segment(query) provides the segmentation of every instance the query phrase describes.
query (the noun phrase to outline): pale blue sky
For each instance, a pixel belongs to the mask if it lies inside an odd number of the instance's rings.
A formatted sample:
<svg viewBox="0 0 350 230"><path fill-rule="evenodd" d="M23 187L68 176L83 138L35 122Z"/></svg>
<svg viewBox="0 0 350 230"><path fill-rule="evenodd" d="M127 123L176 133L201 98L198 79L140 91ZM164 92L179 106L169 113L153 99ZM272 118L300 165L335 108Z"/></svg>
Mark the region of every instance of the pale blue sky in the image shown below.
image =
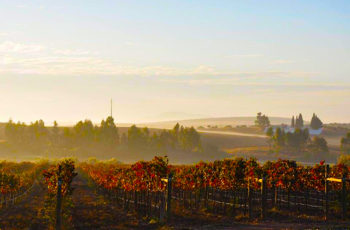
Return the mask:
<svg viewBox="0 0 350 230"><path fill-rule="evenodd" d="M113 97L115 114L118 122L139 122L160 119L171 119L171 112L176 119L182 113L184 118L198 116L235 116L254 115L258 110L271 116L291 116L301 111L307 119L314 111L327 122L350 122L350 1L206 1L175 0L113 1L92 0L76 1L30 1L0 0L0 122L10 119L29 121L42 118L47 121L71 122L86 118L98 121L107 115L109 108L109 99Z"/></svg>

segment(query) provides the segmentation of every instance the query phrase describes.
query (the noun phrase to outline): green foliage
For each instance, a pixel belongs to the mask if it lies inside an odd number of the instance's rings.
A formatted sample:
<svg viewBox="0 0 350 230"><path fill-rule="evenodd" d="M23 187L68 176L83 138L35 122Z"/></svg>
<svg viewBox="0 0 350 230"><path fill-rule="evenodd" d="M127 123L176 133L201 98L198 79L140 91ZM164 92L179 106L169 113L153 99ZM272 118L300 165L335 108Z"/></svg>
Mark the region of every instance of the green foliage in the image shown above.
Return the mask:
<svg viewBox="0 0 350 230"><path fill-rule="evenodd" d="M5 134L8 140L16 145L20 146L24 146L31 150L35 151L39 151L46 145L49 140L49 133L42 120L36 121L28 126L24 123L19 122L15 123L11 120L6 124L5 130Z"/></svg>
<svg viewBox="0 0 350 230"><path fill-rule="evenodd" d="M314 115L316 114L314 113L311 120L310 127L313 129L319 129L323 127L323 123L322 122L317 116L318 115Z"/></svg>
<svg viewBox="0 0 350 230"><path fill-rule="evenodd" d="M134 153L139 152L152 151L166 152L170 150L197 151L202 151L202 146L199 133L192 127L187 128L176 124L172 130L163 130L159 132L151 133L147 127L143 128L139 128L134 125L130 127L126 133L124 132L120 137L118 129L112 117L107 117L107 120L102 120L99 126L93 124L91 120L78 121L72 128L67 127L59 128L56 121L53 127L46 127L42 120L37 121L28 125L20 122L14 123L11 119L6 126L5 132L8 143L16 148L31 152L41 153L59 154L63 152L71 156L76 156L76 153L83 155L91 153L102 152L118 153L118 151L126 151L130 150Z"/></svg>
<svg viewBox="0 0 350 230"><path fill-rule="evenodd" d="M341 139L341 147L340 145L342 153L346 154L350 154L350 132L348 132L346 136Z"/></svg>
<svg viewBox="0 0 350 230"><path fill-rule="evenodd" d="M199 133L192 127L189 128L181 126L177 123L172 130L163 130L159 135L155 133L151 136L147 128L137 128L134 124L128 131L127 141L129 149L136 149L145 148L163 151L165 152L170 149L176 149L188 151L197 151L201 150L201 142Z"/></svg>
<svg viewBox="0 0 350 230"><path fill-rule="evenodd" d="M134 125L129 128L127 138L128 147L133 149L142 146L148 146L150 140L149 137L149 132L148 128L142 128L144 129L138 128Z"/></svg>
<svg viewBox="0 0 350 230"><path fill-rule="evenodd" d="M296 116L295 124L295 128L299 128L300 129L304 127L304 122L301 112L297 118Z"/></svg>
<svg viewBox="0 0 350 230"><path fill-rule="evenodd" d="M291 151L297 153L303 153L301 152L307 153L307 155L312 157L315 159L321 159L319 158L325 159L329 157L329 151L328 147L327 142L324 138L316 136L311 139L309 133L308 129L304 129L296 128L294 133L290 132L285 133L284 130L278 127L273 134L272 128L268 129L266 134L269 138L269 141L273 142L274 149L278 152L282 150Z"/></svg>
<svg viewBox="0 0 350 230"><path fill-rule="evenodd" d="M274 132L272 126L271 128L270 126L267 130L266 135L271 138L272 136L273 138Z"/></svg>
<svg viewBox="0 0 350 230"><path fill-rule="evenodd" d="M274 132L272 127L269 127L267 130L266 134L268 137L268 141L267 141L269 145L270 150L271 152L271 145L273 141L274 137Z"/></svg>
<svg viewBox="0 0 350 230"><path fill-rule="evenodd" d="M270 122L269 118L265 115L261 115L263 114L260 112L256 114L258 115L257 116L255 121L255 125L261 128L261 129L265 129L266 127L270 126Z"/></svg>
<svg viewBox="0 0 350 230"><path fill-rule="evenodd" d="M273 138L275 145L275 147L280 148L278 147L283 147L285 144L285 134L283 130L282 129L278 127L275 132L274 138Z"/></svg>
<svg viewBox="0 0 350 230"><path fill-rule="evenodd" d="M298 151L302 150L306 145L309 140L309 134L308 129L302 129L296 128L294 132L295 133L288 133L285 135L286 141L287 146Z"/></svg>
<svg viewBox="0 0 350 230"><path fill-rule="evenodd" d="M102 120L101 123L100 127L98 127L99 140L106 144L113 145L118 144L119 140L119 136L118 129L115 124L114 121L113 117L109 116L110 117L107 117L106 121Z"/></svg>
<svg viewBox="0 0 350 230"><path fill-rule="evenodd" d="M311 141L308 147L309 151L312 153L315 158L318 157L318 158L323 157L321 158L326 159L329 152L327 141L322 137L315 136Z"/></svg>
<svg viewBox="0 0 350 230"><path fill-rule="evenodd" d="M337 162L339 164L343 164L347 166L350 166L350 155L342 154L341 154L338 159Z"/></svg>

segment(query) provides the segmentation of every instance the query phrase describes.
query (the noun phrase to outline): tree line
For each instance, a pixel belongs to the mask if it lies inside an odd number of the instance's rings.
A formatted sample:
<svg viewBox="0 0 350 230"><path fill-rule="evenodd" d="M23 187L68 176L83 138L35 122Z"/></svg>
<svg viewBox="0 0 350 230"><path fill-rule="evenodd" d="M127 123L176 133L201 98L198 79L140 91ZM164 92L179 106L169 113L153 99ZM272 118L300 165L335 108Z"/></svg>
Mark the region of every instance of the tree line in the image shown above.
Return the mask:
<svg viewBox="0 0 350 230"><path fill-rule="evenodd" d="M268 116L259 112L256 117L255 124L255 126L259 127L264 130L266 128L270 126L271 124ZM297 128L301 129L304 128L304 121L303 117L301 113L298 113L300 114L296 116L292 116L291 122L290 126L293 128ZM310 126L313 130L319 129L323 127L323 123L318 116L314 113L311 119Z"/></svg>
<svg viewBox="0 0 350 230"><path fill-rule="evenodd" d="M167 152L172 150L191 151L201 151L202 147L200 135L193 127L184 127L176 124L172 130L150 131L147 127L143 128L139 128L134 125L130 127L127 131L121 134L114 121L113 117L109 116L98 125L94 125L91 120L78 121L73 127L59 127L55 120L53 127L46 127L44 121L40 120L33 122L28 125L22 122L15 123L11 120L6 124L5 131L5 135L8 142L13 146L36 152L64 151L78 148L83 149L108 149L108 151L128 150L133 151L146 150Z"/></svg>
<svg viewBox="0 0 350 230"><path fill-rule="evenodd" d="M147 146L151 149L158 149L163 151L167 151L169 149L173 149L189 151L200 151L202 148L202 146L200 138L200 134L192 127L189 128L181 126L177 123L172 130L163 130L159 133L155 132L151 135L149 130L147 127L143 128L139 128L134 125L129 128L127 134L123 134L121 139L123 145L127 145L130 149L134 149L140 146Z"/></svg>
<svg viewBox="0 0 350 230"><path fill-rule="evenodd" d="M293 132L291 131L285 131L284 127L287 125L283 125L274 129L270 124L268 116L258 113L256 118L255 125L263 129L267 129L266 134L268 137L268 142L271 150L273 150L277 152L282 151L287 151L297 153L305 153L313 158L326 157L328 156L329 152L328 146L326 141L323 137L315 136L311 138L309 133L309 129L305 127L304 120L302 114L297 115L292 117L290 127L294 128ZM310 129L318 129L323 127L323 123L314 112L310 124Z"/></svg>
<svg viewBox="0 0 350 230"><path fill-rule="evenodd" d="M350 132L348 132L345 137L344 136L341 140L341 149L344 154L350 154Z"/></svg>
<svg viewBox="0 0 350 230"><path fill-rule="evenodd" d="M268 140L270 148L278 152L283 150L284 151L288 151L309 154L310 157L315 158L327 158L329 153L328 145L326 140L323 137L315 136L311 138L309 134L309 130L306 128L304 129L296 128L294 132L285 132L283 128L277 127L274 132L273 127L269 127L266 133L269 139Z"/></svg>

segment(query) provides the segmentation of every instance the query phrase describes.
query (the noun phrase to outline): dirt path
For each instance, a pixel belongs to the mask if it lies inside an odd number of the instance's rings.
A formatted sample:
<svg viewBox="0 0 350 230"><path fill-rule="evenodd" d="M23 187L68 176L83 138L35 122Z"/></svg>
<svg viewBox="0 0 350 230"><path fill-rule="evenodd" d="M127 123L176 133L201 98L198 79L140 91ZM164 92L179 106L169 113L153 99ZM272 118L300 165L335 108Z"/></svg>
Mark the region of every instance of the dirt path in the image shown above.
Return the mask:
<svg viewBox="0 0 350 230"><path fill-rule="evenodd" d="M38 183L36 182L33 187L28 194L15 204L8 207L0 208L0 230L13 229L34 229L47 229L46 221L44 219L41 214L42 210L44 206L44 198L46 191L44 188L40 187Z"/></svg>
<svg viewBox="0 0 350 230"><path fill-rule="evenodd" d="M135 215L126 213L102 196L95 193L94 189L88 186L87 180L80 175L78 175L75 179L72 185L74 189L73 195L73 199L74 207L72 211L73 216L73 225L74 229L82 229L86 230L91 229L153 229L157 228L153 225L138 219Z"/></svg>

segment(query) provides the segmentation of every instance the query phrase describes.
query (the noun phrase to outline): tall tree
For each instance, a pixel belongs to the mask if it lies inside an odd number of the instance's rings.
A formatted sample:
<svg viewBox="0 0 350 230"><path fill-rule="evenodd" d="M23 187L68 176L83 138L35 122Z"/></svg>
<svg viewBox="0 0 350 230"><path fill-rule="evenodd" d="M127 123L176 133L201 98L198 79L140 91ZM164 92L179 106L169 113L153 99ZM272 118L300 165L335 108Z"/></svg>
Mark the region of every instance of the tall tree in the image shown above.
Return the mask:
<svg viewBox="0 0 350 230"><path fill-rule="evenodd" d="M261 129L265 129L265 128L270 126L270 122L269 118L265 115L261 115L263 114L260 112L256 114L258 115L257 116L255 121L255 125L261 128Z"/></svg>
<svg viewBox="0 0 350 230"><path fill-rule="evenodd" d="M293 127L294 129L295 125L295 119L293 115L291 122L291 127Z"/></svg>
<svg viewBox="0 0 350 230"><path fill-rule="evenodd" d="M276 147L281 148L279 147L283 147L285 144L285 134L283 130L279 127L277 127L275 132L274 139Z"/></svg>
<svg viewBox="0 0 350 230"><path fill-rule="evenodd" d="M114 122L114 118L112 116L108 116L110 117L107 117L106 121L102 120L101 123L99 132L100 138L103 142L111 144L117 144L119 141L119 132Z"/></svg>
<svg viewBox="0 0 350 230"><path fill-rule="evenodd" d="M324 153L328 153L329 151L328 147L327 142L323 137L314 136L310 144L310 146L313 152L317 154Z"/></svg>
<svg viewBox="0 0 350 230"><path fill-rule="evenodd" d="M301 113L300 112L299 116L297 116L295 124L295 128L303 129L302 128L304 127L304 123L303 118Z"/></svg>
<svg viewBox="0 0 350 230"><path fill-rule="evenodd" d="M148 142L149 140L148 138L149 132L147 128L143 129L139 128L134 125L128 129L128 144L129 148L134 149L139 149L147 147Z"/></svg>
<svg viewBox="0 0 350 230"><path fill-rule="evenodd" d="M345 154L350 154L350 132L348 132L346 136L341 139L341 151Z"/></svg>
<svg viewBox="0 0 350 230"><path fill-rule="evenodd" d="M81 143L82 142L90 142L94 140L95 138L95 131L94 126L91 120L87 120L87 119L84 121L80 121L73 127L75 139Z"/></svg>
<svg viewBox="0 0 350 230"><path fill-rule="evenodd" d="M272 127L269 127L267 130L266 134L268 137L268 141L270 151L271 149L271 145L273 141L274 132Z"/></svg>
<svg viewBox="0 0 350 230"><path fill-rule="evenodd" d="M315 113L314 113L311 120L310 127L313 129L319 129L323 127L323 123L318 117Z"/></svg>

